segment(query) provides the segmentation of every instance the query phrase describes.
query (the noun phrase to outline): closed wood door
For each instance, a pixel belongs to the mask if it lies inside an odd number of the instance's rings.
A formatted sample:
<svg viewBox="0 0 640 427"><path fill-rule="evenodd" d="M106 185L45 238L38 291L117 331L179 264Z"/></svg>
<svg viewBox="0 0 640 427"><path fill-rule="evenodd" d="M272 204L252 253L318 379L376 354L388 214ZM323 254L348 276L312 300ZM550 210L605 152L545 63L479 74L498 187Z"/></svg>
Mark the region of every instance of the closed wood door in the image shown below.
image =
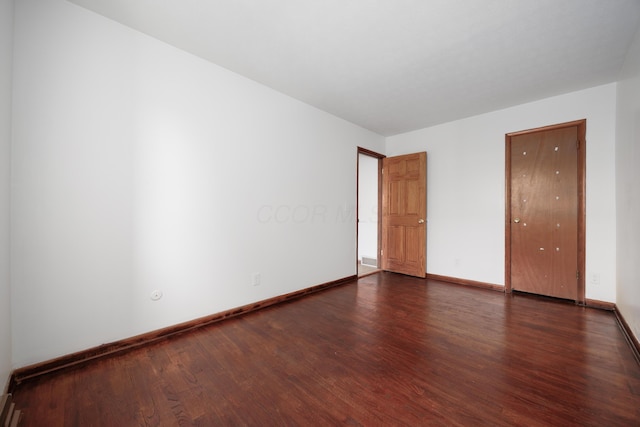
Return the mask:
<svg viewBox="0 0 640 427"><path fill-rule="evenodd" d="M581 189L581 140L579 123L561 127L556 127L507 136L510 167L508 211L508 229L510 257L510 287L515 290L578 301L585 298L580 286L580 273L583 262L580 258L584 251L581 242L581 200L583 196Z"/></svg>
<svg viewBox="0 0 640 427"><path fill-rule="evenodd" d="M383 159L382 246L382 269L389 271L420 277L425 277L426 273L426 152L411 154Z"/></svg>

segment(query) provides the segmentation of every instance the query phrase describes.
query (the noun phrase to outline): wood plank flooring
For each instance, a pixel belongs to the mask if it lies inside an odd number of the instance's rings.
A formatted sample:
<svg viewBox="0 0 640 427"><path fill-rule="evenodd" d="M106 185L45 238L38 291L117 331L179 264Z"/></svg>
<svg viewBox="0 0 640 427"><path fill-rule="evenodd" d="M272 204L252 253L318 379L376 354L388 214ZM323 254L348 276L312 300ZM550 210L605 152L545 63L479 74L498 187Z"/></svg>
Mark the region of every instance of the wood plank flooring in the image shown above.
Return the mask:
<svg viewBox="0 0 640 427"><path fill-rule="evenodd" d="M21 383L14 392L15 406L23 412L21 426L323 426L331 425L362 426L640 426L640 368L618 327L613 313L524 295L513 295L381 272L292 302L274 306L81 367Z"/></svg>

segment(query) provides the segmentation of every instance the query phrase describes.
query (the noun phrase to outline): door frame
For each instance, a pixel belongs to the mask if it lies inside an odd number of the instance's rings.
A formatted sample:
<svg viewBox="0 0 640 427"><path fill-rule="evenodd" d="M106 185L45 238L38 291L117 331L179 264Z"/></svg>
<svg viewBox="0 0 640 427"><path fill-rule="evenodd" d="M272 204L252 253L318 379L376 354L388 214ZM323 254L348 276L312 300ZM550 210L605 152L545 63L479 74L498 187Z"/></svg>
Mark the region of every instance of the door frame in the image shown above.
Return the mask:
<svg viewBox="0 0 640 427"><path fill-rule="evenodd" d="M586 231L586 119L574 121L536 128L532 129L509 133L505 134L505 293L512 293L511 272L511 172L511 141L514 136L577 126L578 146L577 152L578 160L577 174L578 178L578 202L577 225L578 229L577 260L578 271L577 284L577 304L585 305Z"/></svg>
<svg viewBox="0 0 640 427"><path fill-rule="evenodd" d="M382 206L382 160L387 156L359 146L357 147L356 172L356 213L355 217L356 225L356 251L355 256L357 269L358 263L359 228L359 192L360 188L359 177L360 162L359 161L361 154L375 158L378 160L378 186L377 184L378 194L377 206L378 214L377 250L376 257L376 266L379 270L381 263L382 222L380 217Z"/></svg>

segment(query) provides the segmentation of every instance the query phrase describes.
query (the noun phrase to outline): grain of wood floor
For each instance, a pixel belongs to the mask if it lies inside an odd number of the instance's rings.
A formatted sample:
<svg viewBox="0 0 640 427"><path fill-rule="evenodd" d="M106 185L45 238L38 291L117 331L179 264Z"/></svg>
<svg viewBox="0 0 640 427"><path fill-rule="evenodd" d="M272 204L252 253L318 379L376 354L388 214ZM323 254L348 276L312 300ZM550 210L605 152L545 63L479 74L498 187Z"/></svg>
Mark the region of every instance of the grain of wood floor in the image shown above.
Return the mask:
<svg viewBox="0 0 640 427"><path fill-rule="evenodd" d="M81 367L19 384L13 399L24 414L21 426L334 426L425 426L640 426L640 368L623 337L612 313L555 301L411 278L390 273L379 273L293 301L268 308Z"/></svg>

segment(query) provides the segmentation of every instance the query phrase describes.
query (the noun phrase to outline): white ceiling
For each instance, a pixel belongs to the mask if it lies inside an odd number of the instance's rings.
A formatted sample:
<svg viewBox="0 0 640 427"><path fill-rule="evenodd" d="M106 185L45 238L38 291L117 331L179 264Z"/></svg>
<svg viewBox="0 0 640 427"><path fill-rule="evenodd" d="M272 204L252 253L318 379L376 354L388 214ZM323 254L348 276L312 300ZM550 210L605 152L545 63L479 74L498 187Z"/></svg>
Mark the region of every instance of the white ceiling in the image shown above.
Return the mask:
<svg viewBox="0 0 640 427"><path fill-rule="evenodd" d="M70 0L77 4L375 132L388 136L572 91L616 81L627 51L640 24L640 0Z"/></svg>

